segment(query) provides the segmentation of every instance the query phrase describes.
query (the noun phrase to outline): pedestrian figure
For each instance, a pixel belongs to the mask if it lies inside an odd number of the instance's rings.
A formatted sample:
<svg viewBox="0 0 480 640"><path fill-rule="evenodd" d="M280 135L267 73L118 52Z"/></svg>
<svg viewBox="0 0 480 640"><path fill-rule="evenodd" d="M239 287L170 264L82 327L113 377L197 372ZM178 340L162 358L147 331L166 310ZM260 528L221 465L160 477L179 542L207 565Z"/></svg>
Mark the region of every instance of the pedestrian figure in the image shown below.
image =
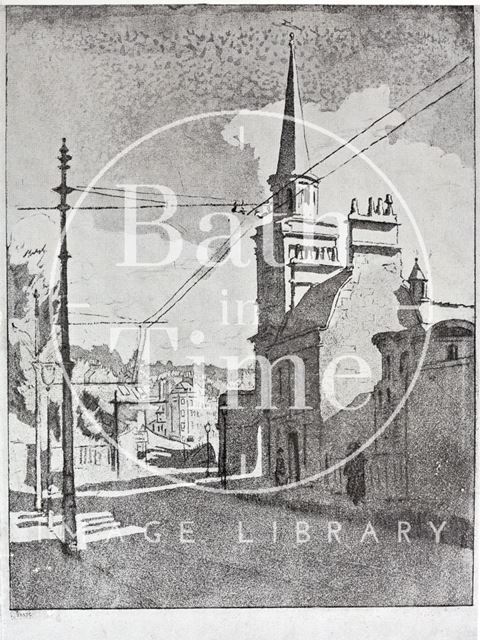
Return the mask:
<svg viewBox="0 0 480 640"><path fill-rule="evenodd" d="M285 461L283 457L283 450L281 447L277 449L277 453L275 471L275 485L278 486L285 485L287 482L287 474L286 465Z"/></svg>
<svg viewBox="0 0 480 640"><path fill-rule="evenodd" d="M365 469L366 459L362 451L354 458L345 464L343 473L347 478L347 483L346 488L347 494L355 506L364 500L366 492L365 477ZM360 442L353 442L348 445L346 455L349 456L360 447Z"/></svg>

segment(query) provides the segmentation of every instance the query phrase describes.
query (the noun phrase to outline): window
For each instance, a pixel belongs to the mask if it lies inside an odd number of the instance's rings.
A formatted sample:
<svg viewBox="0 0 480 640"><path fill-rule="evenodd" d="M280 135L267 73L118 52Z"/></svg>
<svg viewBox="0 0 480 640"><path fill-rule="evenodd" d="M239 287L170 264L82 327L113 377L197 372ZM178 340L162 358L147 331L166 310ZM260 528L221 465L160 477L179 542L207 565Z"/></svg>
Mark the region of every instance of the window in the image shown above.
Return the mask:
<svg viewBox="0 0 480 640"><path fill-rule="evenodd" d="M447 360L451 361L458 360L458 345L454 344L449 344L447 350Z"/></svg>
<svg viewBox="0 0 480 640"><path fill-rule="evenodd" d="M185 410L182 409L181 412L181 416L184 417L185 415Z"/></svg>
<svg viewBox="0 0 480 640"><path fill-rule="evenodd" d="M182 398L181 400L181 404L185 404L185 398Z"/></svg>
<svg viewBox="0 0 480 640"><path fill-rule="evenodd" d="M391 377L391 357L392 356L389 355L385 356L384 365L384 375L386 379L390 379Z"/></svg>
<svg viewBox="0 0 480 640"><path fill-rule="evenodd" d="M386 419L390 416L391 410L392 398L390 389L386 389L386 396L383 408L383 414L385 419Z"/></svg>
<svg viewBox="0 0 480 640"><path fill-rule="evenodd" d="M295 381L293 365L290 361L287 361L288 386L288 399L289 407L292 407L294 404L293 392L294 390L293 385Z"/></svg>
<svg viewBox="0 0 480 640"><path fill-rule="evenodd" d="M404 351L401 355L400 359L399 370L400 374L402 374L407 373L408 367L408 352Z"/></svg>
<svg viewBox="0 0 480 640"><path fill-rule="evenodd" d="M307 426L304 422L303 429L303 461L305 467L307 464Z"/></svg>
<svg viewBox="0 0 480 640"><path fill-rule="evenodd" d="M294 207L294 201L293 194L291 189L288 189L287 193L288 203L288 209L291 211L293 211Z"/></svg>

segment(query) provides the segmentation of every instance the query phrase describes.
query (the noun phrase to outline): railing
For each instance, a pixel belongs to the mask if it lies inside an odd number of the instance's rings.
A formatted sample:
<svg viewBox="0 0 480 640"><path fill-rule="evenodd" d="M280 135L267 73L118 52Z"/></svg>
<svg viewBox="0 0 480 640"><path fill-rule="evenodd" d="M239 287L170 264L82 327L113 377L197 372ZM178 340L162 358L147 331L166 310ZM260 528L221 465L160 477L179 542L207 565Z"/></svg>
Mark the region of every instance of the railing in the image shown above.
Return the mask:
<svg viewBox="0 0 480 640"><path fill-rule="evenodd" d="M111 447L108 445L82 445L75 447L75 462L78 467L91 466L111 465Z"/></svg>
<svg viewBox="0 0 480 640"><path fill-rule="evenodd" d="M298 245L289 247L289 259L304 262L338 262L338 252L336 247L313 247Z"/></svg>

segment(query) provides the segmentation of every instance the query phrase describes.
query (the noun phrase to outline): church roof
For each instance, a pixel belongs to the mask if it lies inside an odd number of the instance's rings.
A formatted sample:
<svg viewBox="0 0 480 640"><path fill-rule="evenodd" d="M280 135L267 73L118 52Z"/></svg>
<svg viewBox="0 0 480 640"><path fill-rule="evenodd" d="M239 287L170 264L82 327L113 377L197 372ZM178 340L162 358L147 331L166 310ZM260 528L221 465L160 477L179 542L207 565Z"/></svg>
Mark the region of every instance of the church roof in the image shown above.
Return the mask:
<svg viewBox="0 0 480 640"><path fill-rule="evenodd" d="M311 287L303 297L295 308L287 312L284 323L277 338L295 335L317 328L322 329L327 328L330 316L335 307L338 293L351 277L351 270L346 267L327 280ZM421 321L421 317L418 311L414 307L408 288L401 286L394 292L399 304L398 313L398 320L401 325L407 328L419 325Z"/></svg>
<svg viewBox="0 0 480 640"><path fill-rule="evenodd" d="M290 33L290 50L284 112L277 169L277 175L300 175L306 172L311 164L308 152L303 115L303 110L299 88L298 76L295 57L294 35Z"/></svg>
<svg viewBox="0 0 480 640"><path fill-rule="evenodd" d="M311 287L303 297L295 308L289 311L286 315L284 325L279 333L284 336L301 333L316 328L326 328L337 294L341 288L351 278L351 270L345 268L340 271L325 281Z"/></svg>

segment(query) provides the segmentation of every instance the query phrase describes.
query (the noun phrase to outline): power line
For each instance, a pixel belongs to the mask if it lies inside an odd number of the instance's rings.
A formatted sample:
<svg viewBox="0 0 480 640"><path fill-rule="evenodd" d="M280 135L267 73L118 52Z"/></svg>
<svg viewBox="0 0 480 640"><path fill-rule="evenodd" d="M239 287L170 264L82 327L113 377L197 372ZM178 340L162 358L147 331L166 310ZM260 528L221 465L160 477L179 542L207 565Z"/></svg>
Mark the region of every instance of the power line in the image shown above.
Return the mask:
<svg viewBox="0 0 480 640"><path fill-rule="evenodd" d="M69 326L79 326L102 325L107 325L111 326L120 325L141 326L148 323L145 321L129 321L117 320L113 319L110 321L100 321L78 322L69 322ZM158 323L167 323L165 321ZM59 324L58 322L54 324Z"/></svg>
<svg viewBox="0 0 480 640"><path fill-rule="evenodd" d="M179 207L200 207L204 206L223 207L233 207L234 203L222 202L190 203L178 203L174 206ZM77 188L72 189L78 192L86 193L90 195L96 195L103 196L125 200L125 196L117 194L105 193L101 191L93 191ZM135 198L136 201L147 202L165 207L167 206L167 202L162 201L150 198ZM252 203L251 203L246 206L252 206ZM165 198L169 197L166 193ZM130 207L122 207L126 209ZM176 197L175 193L173 197Z"/></svg>
<svg viewBox="0 0 480 640"><path fill-rule="evenodd" d="M78 207L72 206L70 210L93 210L126 210L149 209L164 208L168 205L164 204L155 204L132 206L82 206ZM204 203L177 203L176 207L187 208L212 207L233 208L236 202L230 203L206 202ZM34 207L17 207L17 210L22 211L35 211L58 210L58 207L54 206L38 206ZM244 206L254 206L254 203L244 203Z"/></svg>
<svg viewBox="0 0 480 640"><path fill-rule="evenodd" d="M125 193L134 193L142 195L157 195L150 192L142 191L131 191L119 188L96 186L90 187L90 189L86 186L82 185L77 185L76 189L96 190L98 189L104 191L117 191ZM208 198L214 200L219 200L223 201L226 199L223 197L209 195L189 194L177 194L176 192L175 197L196 198ZM169 197L169 194L161 194L165 197Z"/></svg>
<svg viewBox="0 0 480 640"><path fill-rule="evenodd" d="M356 139L387 117L400 109L410 101L442 80L470 58L466 57L431 83L413 94L408 98L371 123L361 131L353 136L349 140L321 158L301 175L296 176L281 188L245 214L245 218L267 203L291 184L310 173L316 167L350 144ZM157 321L152 319L159 314L162 317L184 298L187 293L211 271L228 252L231 245L231 239L227 239L211 258L217 261L207 268L203 265L194 272L168 299L158 310L145 319L153 324ZM350 158L344 163L324 176L318 179L317 183L325 179L346 164L403 126L414 117L447 96L467 82L471 76L451 89L432 102L426 105L406 119L383 136L379 138ZM172 305L162 313L165 308L182 289L199 274L198 280ZM233 245L237 242L247 233L248 229L237 238ZM205 273L199 275L205 267Z"/></svg>
<svg viewBox="0 0 480 640"><path fill-rule="evenodd" d="M374 141L369 145L353 156L317 180L318 183L325 179L356 158L356 157L369 149L379 142L389 137L393 133L410 121L411 119L437 103L442 99L455 91L471 79L469 76L468 78L451 89L432 102L426 105L418 111L408 117L401 123L393 128L385 134Z"/></svg>
<svg viewBox="0 0 480 640"><path fill-rule="evenodd" d="M370 129L390 115L399 110L409 102L425 91L431 88L444 79L456 69L467 61L471 56L467 56L429 84L411 95L402 102L375 120L361 131L357 133L344 143L327 154L309 168L302 174L294 177L280 189L269 196L259 204L249 203L243 205L254 207L244 215L250 215L269 202L273 197L298 180L312 172L315 167L322 163L347 146ZM157 208L164 208L166 203L153 205L141 205L137 207L94 206L88 207L72 207L72 209L83 210L99 210L132 209ZM228 206L233 207L235 203L180 203L176 206L189 207L212 206ZM22 211L45 210L57 210L56 206L49 206L47 207L17 207L17 209ZM92 189L101 189L104 191L115 189L106 187L92 187ZM209 196L213 200L217 200L217 197ZM144 195L149 195L148 192L140 192ZM197 197L188 195L183 194L187 197ZM80 192L81 187L75 188Z"/></svg>

